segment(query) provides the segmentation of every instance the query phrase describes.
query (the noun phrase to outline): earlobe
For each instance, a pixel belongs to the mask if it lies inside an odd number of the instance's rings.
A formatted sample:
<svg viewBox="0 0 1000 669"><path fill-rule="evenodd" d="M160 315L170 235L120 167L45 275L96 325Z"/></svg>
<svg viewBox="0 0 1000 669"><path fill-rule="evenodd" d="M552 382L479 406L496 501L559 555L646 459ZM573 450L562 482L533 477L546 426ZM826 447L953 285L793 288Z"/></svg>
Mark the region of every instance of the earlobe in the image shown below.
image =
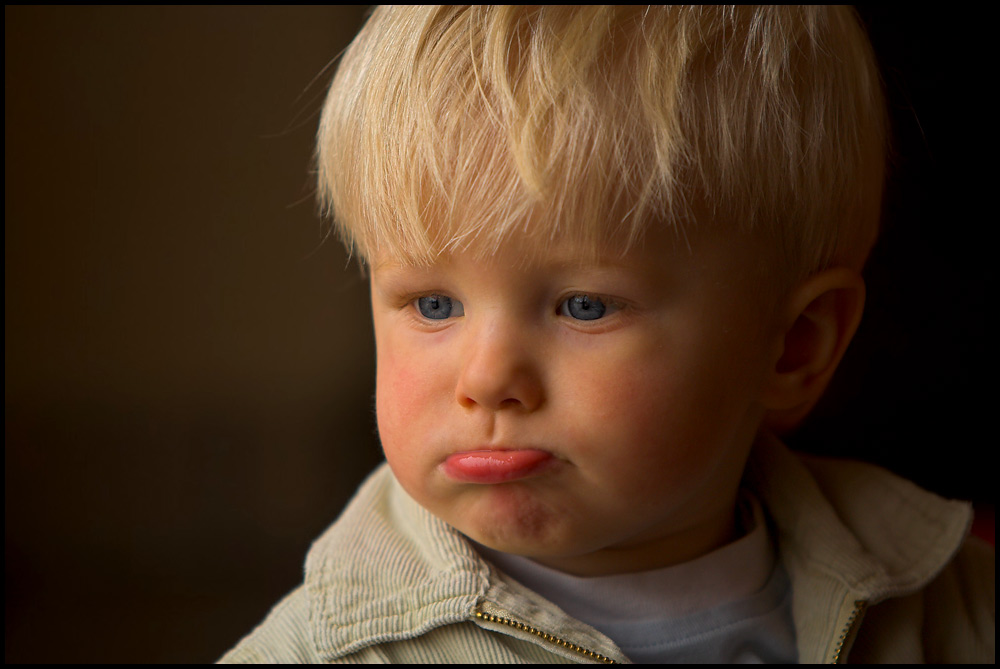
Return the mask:
<svg viewBox="0 0 1000 669"><path fill-rule="evenodd" d="M865 284L859 273L848 268L835 268L818 273L801 283L789 296L777 348L778 353L761 398L767 413L764 425L778 433L793 429L807 414L823 393L856 331L862 316L865 299Z"/></svg>

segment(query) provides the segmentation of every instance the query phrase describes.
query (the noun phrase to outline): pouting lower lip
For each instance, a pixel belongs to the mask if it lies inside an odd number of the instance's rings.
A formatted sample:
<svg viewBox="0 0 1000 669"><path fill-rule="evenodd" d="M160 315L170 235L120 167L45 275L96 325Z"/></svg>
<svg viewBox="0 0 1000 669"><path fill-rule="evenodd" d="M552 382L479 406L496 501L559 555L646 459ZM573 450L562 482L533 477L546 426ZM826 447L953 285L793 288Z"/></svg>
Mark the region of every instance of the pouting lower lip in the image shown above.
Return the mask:
<svg viewBox="0 0 1000 669"><path fill-rule="evenodd" d="M446 475L455 480L471 483L491 484L508 482L523 479L542 472L554 459L551 453L536 449L517 449L511 450L485 449L456 453L448 456L442 464L442 469Z"/></svg>

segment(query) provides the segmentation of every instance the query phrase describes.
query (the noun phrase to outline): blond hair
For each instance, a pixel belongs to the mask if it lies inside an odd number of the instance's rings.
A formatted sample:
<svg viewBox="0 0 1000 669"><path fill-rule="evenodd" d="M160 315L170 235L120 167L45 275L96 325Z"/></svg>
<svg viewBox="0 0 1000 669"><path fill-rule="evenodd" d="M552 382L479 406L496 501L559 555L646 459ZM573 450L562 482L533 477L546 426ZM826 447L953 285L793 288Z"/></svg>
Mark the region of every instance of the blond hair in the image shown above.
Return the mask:
<svg viewBox="0 0 1000 669"><path fill-rule="evenodd" d="M640 240L649 226L721 225L774 240L777 260L799 275L835 264L862 265L877 234L885 157L885 109L874 55L854 11L845 7L404 6L377 8L342 58L323 111L318 138L319 193L346 243L368 261L382 253L411 263L431 262L443 252L472 249L488 254L513 235L528 236L541 247L566 234L597 248L608 244L625 251Z"/></svg>

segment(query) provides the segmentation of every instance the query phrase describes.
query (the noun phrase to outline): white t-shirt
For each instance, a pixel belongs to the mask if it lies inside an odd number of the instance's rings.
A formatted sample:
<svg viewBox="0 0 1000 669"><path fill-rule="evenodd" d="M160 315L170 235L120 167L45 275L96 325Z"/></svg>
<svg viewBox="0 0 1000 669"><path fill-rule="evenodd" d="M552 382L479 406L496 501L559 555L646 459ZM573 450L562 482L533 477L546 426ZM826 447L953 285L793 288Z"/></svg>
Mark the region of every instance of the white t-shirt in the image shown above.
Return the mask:
<svg viewBox="0 0 1000 669"><path fill-rule="evenodd" d="M543 566L524 557L503 553L477 545L477 549L504 572L560 607L563 611L606 634L634 662L747 663L795 663L798 659L791 608L791 589L786 573L776 561L760 504L750 493L740 492L739 515L745 534L735 541L690 562L651 571L599 577L577 577Z"/></svg>

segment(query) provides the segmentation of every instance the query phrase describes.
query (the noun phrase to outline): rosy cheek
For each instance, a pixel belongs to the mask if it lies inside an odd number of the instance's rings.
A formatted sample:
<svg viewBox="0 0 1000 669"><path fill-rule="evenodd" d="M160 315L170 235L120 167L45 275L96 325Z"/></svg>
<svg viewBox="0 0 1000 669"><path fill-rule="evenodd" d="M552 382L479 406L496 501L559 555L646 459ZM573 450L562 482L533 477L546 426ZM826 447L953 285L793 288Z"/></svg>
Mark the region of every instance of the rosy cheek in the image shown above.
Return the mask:
<svg viewBox="0 0 1000 669"><path fill-rule="evenodd" d="M419 387L415 384L416 375L409 365L392 362L380 363L377 378L377 412L380 431L384 438L396 432L395 428L411 423L417 412L417 403L414 391Z"/></svg>
<svg viewBox="0 0 1000 669"><path fill-rule="evenodd" d="M439 365L433 364L424 351L411 351L397 348L379 358L377 388L377 405L379 429L384 441L400 439L406 441L420 439L420 428L436 416L440 419L440 398L449 396L443 381Z"/></svg>

